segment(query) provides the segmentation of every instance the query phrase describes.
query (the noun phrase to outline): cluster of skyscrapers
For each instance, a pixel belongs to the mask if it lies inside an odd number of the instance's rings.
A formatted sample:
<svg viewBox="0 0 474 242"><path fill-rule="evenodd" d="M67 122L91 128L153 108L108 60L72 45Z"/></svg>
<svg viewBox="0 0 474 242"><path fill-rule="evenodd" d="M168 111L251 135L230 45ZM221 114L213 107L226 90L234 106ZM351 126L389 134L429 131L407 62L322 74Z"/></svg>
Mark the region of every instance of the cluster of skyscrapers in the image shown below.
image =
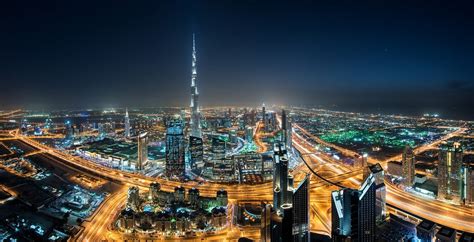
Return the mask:
<svg viewBox="0 0 474 242"><path fill-rule="evenodd" d="M437 179L437 198L441 200L447 201L458 204L466 204L474 202L474 168L468 163L463 161L463 148L460 142L445 142L440 145L438 153L437 175L435 176ZM412 187L416 182L416 176L417 176L415 168L416 160L415 154L412 148L406 145L402 155L402 169L401 174L403 186Z"/></svg>
<svg viewBox="0 0 474 242"><path fill-rule="evenodd" d="M309 186L310 178L308 174L295 189L294 184L294 178L288 173L289 169L289 155L284 142L274 143L273 156L274 161L273 188L273 204L264 204L261 221L262 222L261 233L262 241L279 241L283 242L290 241L310 241L309 224Z"/></svg>
<svg viewBox="0 0 474 242"><path fill-rule="evenodd" d="M359 189L343 188L337 191L333 191L331 195L332 223L332 227L331 232L333 241L375 241L377 224L381 224L385 221L386 213L386 199L385 201L386 190L384 182L384 172L382 168L378 163L367 167L364 173L364 181Z"/></svg>
<svg viewBox="0 0 474 242"><path fill-rule="evenodd" d="M474 173L473 168L466 163L463 163L463 150L462 146L458 141L453 143L446 143L441 145L440 148L438 162L438 198L451 201L455 203L462 203L462 204L474 202L473 186L474 184Z"/></svg>
<svg viewBox="0 0 474 242"><path fill-rule="evenodd" d="M186 173L186 149L185 128L185 122L183 118L177 115L166 121L166 176L181 179L185 177ZM190 162L190 169L197 169L199 164L202 164L203 156L203 145L201 125L201 116L199 104L199 95L197 87L197 57L194 33L193 36L192 60L191 77L191 100L190 107L191 111L189 144Z"/></svg>

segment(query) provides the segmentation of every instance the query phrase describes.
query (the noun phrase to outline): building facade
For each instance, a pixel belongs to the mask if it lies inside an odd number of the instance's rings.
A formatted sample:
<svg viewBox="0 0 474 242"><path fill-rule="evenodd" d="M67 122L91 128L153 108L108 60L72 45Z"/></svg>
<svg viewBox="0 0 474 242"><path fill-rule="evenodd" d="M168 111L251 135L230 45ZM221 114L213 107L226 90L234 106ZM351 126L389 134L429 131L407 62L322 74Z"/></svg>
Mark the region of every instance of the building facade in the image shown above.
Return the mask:
<svg viewBox="0 0 474 242"><path fill-rule="evenodd" d="M333 241L347 241L370 242L375 241L376 215L376 186L374 174L370 174L365 180L359 190L348 188L344 188L340 190L332 192L331 197L332 221L332 225L331 236Z"/></svg>
<svg viewBox="0 0 474 242"><path fill-rule="evenodd" d="M461 203L462 176L462 170L463 150L460 143L455 142L453 143L445 143L440 146L438 166L438 198L444 200L450 200L457 203Z"/></svg>
<svg viewBox="0 0 474 242"><path fill-rule="evenodd" d="M176 114L173 118L167 121L166 142L166 176L169 177L183 178L185 175L185 143L183 129L183 120L178 116Z"/></svg>
<svg viewBox="0 0 474 242"><path fill-rule="evenodd" d="M203 148L203 142L202 138L198 137L190 136L189 139L189 148L191 165L191 169L194 170L198 169L202 169L204 165L203 157L204 153Z"/></svg>
<svg viewBox="0 0 474 242"><path fill-rule="evenodd" d="M125 116L124 121L124 137L126 138L130 138L130 121L129 117L128 108L126 108Z"/></svg>
<svg viewBox="0 0 474 242"><path fill-rule="evenodd" d="M137 161L136 169L140 171L143 170L146 163L148 159L148 136L147 132L146 132L139 134L137 138L138 146L137 145L138 150Z"/></svg>
<svg viewBox="0 0 474 242"><path fill-rule="evenodd" d="M403 179L404 177L403 183L405 186L410 187L414 184L415 174L415 155L413 149L409 146L407 145L404 150L402 156L402 163Z"/></svg>

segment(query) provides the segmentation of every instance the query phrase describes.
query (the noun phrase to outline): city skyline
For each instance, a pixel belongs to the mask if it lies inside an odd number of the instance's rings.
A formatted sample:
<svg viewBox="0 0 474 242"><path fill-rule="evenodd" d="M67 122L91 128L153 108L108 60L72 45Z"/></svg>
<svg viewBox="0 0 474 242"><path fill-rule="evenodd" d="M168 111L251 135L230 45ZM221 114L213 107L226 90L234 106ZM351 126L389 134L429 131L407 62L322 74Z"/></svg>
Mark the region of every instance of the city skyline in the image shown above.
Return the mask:
<svg viewBox="0 0 474 242"><path fill-rule="evenodd" d="M255 105L263 102L278 104L319 106L335 110L420 115L426 112L440 113L443 117L474 120L469 109L474 103L470 95L473 89L472 70L474 51L470 43L474 35L472 13L465 11L473 6L468 2L425 4L421 2L379 4L367 1L351 11L352 4L348 3L338 6L327 3L302 3L291 5L280 2L270 5L261 3L245 2L234 4L223 2L218 4L204 1L178 3L116 4L107 9L107 2L99 3L96 9L89 8L89 2L78 6L69 3L53 4L32 3L27 7L17 3L6 4L2 19L9 37L1 40L4 56L0 80L7 85L1 108L55 108L187 106L185 87L189 85L190 42L193 31L199 40L200 58L200 91L203 96L201 104L205 106L230 105ZM285 90L285 95L276 95L280 90ZM56 9L58 14L47 10ZM21 21L17 16L25 16Z"/></svg>
<svg viewBox="0 0 474 242"><path fill-rule="evenodd" d="M283 1L183 1L105 2L41 2L0 4L0 28L4 27L5 38L0 38L0 74L2 92L0 103L0 241L196 241L312 242L433 241L465 242L474 239L474 97L474 68L474 2L462 1L429 3L415 0L406 3L393 1L339 2L308 1L292 3Z"/></svg>

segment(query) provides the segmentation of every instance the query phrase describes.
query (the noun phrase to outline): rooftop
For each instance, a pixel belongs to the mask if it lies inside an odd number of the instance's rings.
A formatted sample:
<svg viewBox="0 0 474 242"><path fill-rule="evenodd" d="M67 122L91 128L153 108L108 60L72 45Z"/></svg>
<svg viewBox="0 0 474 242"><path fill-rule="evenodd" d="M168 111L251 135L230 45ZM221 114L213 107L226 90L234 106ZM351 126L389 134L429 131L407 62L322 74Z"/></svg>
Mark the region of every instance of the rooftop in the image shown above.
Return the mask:
<svg viewBox="0 0 474 242"><path fill-rule="evenodd" d="M442 227L438 232L436 235L440 235L444 237L450 238L454 235L455 237L456 232L457 231L453 229L448 227Z"/></svg>
<svg viewBox="0 0 474 242"><path fill-rule="evenodd" d="M417 228L421 228L425 230L429 230L433 229L436 225L434 222L427 220L423 220L417 227Z"/></svg>

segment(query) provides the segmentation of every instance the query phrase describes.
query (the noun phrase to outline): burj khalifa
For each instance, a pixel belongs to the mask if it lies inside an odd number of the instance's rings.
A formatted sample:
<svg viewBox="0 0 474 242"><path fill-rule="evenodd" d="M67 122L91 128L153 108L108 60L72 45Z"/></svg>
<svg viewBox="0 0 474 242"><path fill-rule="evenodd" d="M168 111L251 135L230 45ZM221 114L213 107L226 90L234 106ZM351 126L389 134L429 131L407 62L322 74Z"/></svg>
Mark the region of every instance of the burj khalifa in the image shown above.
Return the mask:
<svg viewBox="0 0 474 242"><path fill-rule="evenodd" d="M191 105L190 103L191 113L190 123L191 131L191 136L197 137L201 138L201 124L200 120L201 116L199 106L199 94L197 88L196 81L197 77L197 73L196 62L197 64L196 56L195 37L193 33L193 39L192 62L191 85Z"/></svg>

